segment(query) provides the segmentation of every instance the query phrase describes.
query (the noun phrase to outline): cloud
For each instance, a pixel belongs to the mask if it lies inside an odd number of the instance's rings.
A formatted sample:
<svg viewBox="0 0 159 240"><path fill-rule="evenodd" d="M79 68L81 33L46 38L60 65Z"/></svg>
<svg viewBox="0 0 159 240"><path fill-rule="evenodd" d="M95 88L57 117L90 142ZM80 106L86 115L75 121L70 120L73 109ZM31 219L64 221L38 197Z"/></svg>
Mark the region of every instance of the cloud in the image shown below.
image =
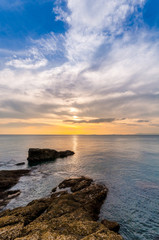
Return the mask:
<svg viewBox="0 0 159 240"><path fill-rule="evenodd" d="M91 61L93 56L98 49L103 43L112 41L114 37L123 33L124 29L123 24L126 20L127 16L135 12L136 12L136 8L141 7L145 1L141 0L137 1L135 0L131 1L125 0L120 1L116 0L80 0L75 1L71 0L67 0L67 6L71 13L66 16L65 20L70 26L69 30L66 34L66 40L67 58L72 62L85 62ZM61 14L59 10L59 15ZM62 16L63 19L63 13Z"/></svg>
<svg viewBox="0 0 159 240"><path fill-rule="evenodd" d="M65 39L63 35L61 34L56 35L52 32L48 33L50 34L45 34L44 36L39 39L30 39L32 44L34 45L34 47L38 53L46 56L49 55L55 55L57 51L59 55L60 54L63 55L65 51L64 46Z"/></svg>
<svg viewBox="0 0 159 240"><path fill-rule="evenodd" d="M151 121L148 120L137 120L138 123L147 123Z"/></svg>
<svg viewBox="0 0 159 240"><path fill-rule="evenodd" d="M0 127L11 128L19 128L34 127L38 127L36 128L41 127L50 127L54 126L53 124L43 123L38 123L40 122L36 123L20 122L9 122L7 123L0 123Z"/></svg>
<svg viewBox="0 0 159 240"><path fill-rule="evenodd" d="M67 120L64 120L65 123L71 123L75 124L88 123L96 123L94 124L103 123L110 123L117 122L119 124L125 124L131 126L129 125L134 126L138 126L138 124L128 122L131 121L133 121L137 123L148 123L151 121L147 120L140 120L139 118L139 120L124 118L97 118L98 119L84 120L80 120L76 119L76 120L71 119ZM155 124L151 125L154 126L155 126ZM124 121L126 122L123 122Z"/></svg>
<svg viewBox="0 0 159 240"><path fill-rule="evenodd" d="M114 118L105 118L107 119L103 118L98 118L98 119L84 120L64 120L64 122L69 123L77 123L75 124L82 123L111 123L117 120Z"/></svg>
<svg viewBox="0 0 159 240"><path fill-rule="evenodd" d="M0 7L2 10L13 11L19 11L23 10L24 5L27 4L32 3L32 0L1 0L0 3ZM39 3L37 4L42 4L48 2L52 2L52 0L35 0L33 1Z"/></svg>
<svg viewBox="0 0 159 240"><path fill-rule="evenodd" d="M53 11L56 15L56 21L60 21L58 20L63 21L67 21L68 15L68 13L62 9L63 8L59 5L61 5L61 1L56 1L56 5L53 9Z"/></svg>
<svg viewBox="0 0 159 240"><path fill-rule="evenodd" d="M7 66L11 66L16 68L29 69L37 69L41 67L43 67L47 65L47 60L45 59L37 60L39 59L34 60L36 59L27 58L25 59L14 59L10 61L9 60L6 64Z"/></svg>
<svg viewBox="0 0 159 240"><path fill-rule="evenodd" d="M15 68L26 69L32 69L30 70L41 68L39 67L43 67L47 65L47 60L42 53L39 52L37 48L33 47L27 51L25 51L25 55L22 56L24 57L21 57L14 55L14 58L6 62L6 66L10 66Z"/></svg>
<svg viewBox="0 0 159 240"><path fill-rule="evenodd" d="M57 118L57 116L63 115L67 114L65 110L64 112L63 105L50 103L41 103L41 104L24 101L17 99L19 100L7 100L1 101L0 106L0 118L24 119L41 118Z"/></svg>
<svg viewBox="0 0 159 240"><path fill-rule="evenodd" d="M13 0L15 1L9 0L1 0L0 3L0 8L4 10L11 10L12 11L16 9L17 10L19 10L17 9L23 5L23 4L22 0Z"/></svg>
<svg viewBox="0 0 159 240"><path fill-rule="evenodd" d="M155 127L157 127L158 129L159 125L159 124L150 124L150 126ZM156 132L156 134L157 134L157 133Z"/></svg>
<svg viewBox="0 0 159 240"><path fill-rule="evenodd" d="M38 69L38 70L42 68L44 70L49 67L50 59L51 61L51 65L52 69L53 67L63 63L66 62L65 54L66 50L65 51L64 44L65 40L63 35L61 34L56 35L52 32L48 33L50 34L46 34L39 39L35 39L29 38L27 41L29 45L25 49L18 51L8 51L0 48L0 52L4 55L2 59L7 59L7 61L5 61L5 66L9 67L13 67L19 69L34 70Z"/></svg>

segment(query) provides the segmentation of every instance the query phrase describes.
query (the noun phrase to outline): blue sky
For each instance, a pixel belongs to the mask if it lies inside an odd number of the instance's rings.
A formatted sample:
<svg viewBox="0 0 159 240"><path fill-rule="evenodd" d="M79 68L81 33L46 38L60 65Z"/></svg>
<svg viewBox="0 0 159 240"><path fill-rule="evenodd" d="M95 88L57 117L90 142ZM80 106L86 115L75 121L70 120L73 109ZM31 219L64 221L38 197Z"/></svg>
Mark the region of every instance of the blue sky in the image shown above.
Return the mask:
<svg viewBox="0 0 159 240"><path fill-rule="evenodd" d="M0 41L1 39L0 45L2 48L13 49L25 48L28 43L30 38L37 39L46 34L51 32L58 33L64 33L67 27L65 23L61 21L55 21L56 15L53 10L54 2L50 0L46 1L5 1L0 4Z"/></svg>
<svg viewBox="0 0 159 240"><path fill-rule="evenodd" d="M105 134L109 126L113 133L159 133L159 114L158 110L159 94L159 2L155 0L106 0L69 0L65 1L57 0L0 0L0 120L0 129L4 133L9 126L17 131L18 126L22 132L28 127L39 125L50 128L63 128L63 124L68 125L69 130L78 124L81 128L91 124L92 133L97 133L97 129L93 130L95 122L100 127L100 123L105 125ZM120 131L116 132L119 127Z"/></svg>
<svg viewBox="0 0 159 240"><path fill-rule="evenodd" d="M149 26L147 27L154 28L158 29L159 27L159 2L156 0L149 0L147 1L146 1L143 11L143 16L144 22Z"/></svg>

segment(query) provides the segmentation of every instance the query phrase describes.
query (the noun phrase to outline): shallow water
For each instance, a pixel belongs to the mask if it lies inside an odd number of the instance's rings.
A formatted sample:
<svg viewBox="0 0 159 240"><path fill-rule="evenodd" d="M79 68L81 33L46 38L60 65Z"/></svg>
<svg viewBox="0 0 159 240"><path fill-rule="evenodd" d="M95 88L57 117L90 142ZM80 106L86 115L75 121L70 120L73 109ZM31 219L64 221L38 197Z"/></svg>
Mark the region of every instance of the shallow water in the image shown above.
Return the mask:
<svg viewBox="0 0 159 240"><path fill-rule="evenodd" d="M0 136L0 169L15 169L28 168L27 161L27 152L30 147L51 148L58 150L73 150L76 155L63 159L58 159L54 161L35 166L29 176L22 177L19 182L13 189L21 189L21 195L11 201L6 208L12 208L25 205L32 200L38 198L48 195L51 191L59 182L68 177L84 175L91 177L97 181L105 184L109 189L108 197L101 210L100 218L105 218L119 222L121 226L120 234L127 240L155 240L159 239L159 165L159 136ZM17 166L14 164L25 161L25 166Z"/></svg>

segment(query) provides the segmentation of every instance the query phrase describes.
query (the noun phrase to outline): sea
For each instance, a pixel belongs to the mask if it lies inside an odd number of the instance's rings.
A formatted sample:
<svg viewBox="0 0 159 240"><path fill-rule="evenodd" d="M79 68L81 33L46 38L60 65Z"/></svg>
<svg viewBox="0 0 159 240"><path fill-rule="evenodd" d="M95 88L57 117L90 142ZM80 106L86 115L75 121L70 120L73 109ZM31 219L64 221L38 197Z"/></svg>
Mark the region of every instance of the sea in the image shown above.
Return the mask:
<svg viewBox="0 0 159 240"><path fill-rule="evenodd" d="M21 194L7 205L4 209L12 209L16 207L24 206L34 199L49 196L51 190L63 180L70 177L75 177L83 175L93 178L96 182L105 184L109 190L107 198L101 209L100 219L106 219L116 221L120 224L120 233L125 240L159 240L159 136L133 135L129 136L109 135L104 136L92 135L4 135L0 135L0 170L23 169L32 168L30 175L21 177L19 183L11 189L21 189ZM71 150L75 152L75 155L30 167L27 164L28 148L49 148L59 150ZM15 166L21 162L25 162L24 166Z"/></svg>

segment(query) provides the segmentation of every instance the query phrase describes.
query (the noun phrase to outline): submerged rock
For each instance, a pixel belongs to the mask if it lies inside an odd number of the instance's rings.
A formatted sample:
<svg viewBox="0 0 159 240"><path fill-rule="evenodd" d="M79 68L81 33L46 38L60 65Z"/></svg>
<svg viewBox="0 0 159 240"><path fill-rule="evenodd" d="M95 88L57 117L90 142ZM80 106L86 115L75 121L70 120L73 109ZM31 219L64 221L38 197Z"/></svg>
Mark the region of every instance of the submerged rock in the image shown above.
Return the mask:
<svg viewBox="0 0 159 240"><path fill-rule="evenodd" d="M25 162L19 162L21 163L17 163L16 166L26 165L25 164Z"/></svg>
<svg viewBox="0 0 159 240"><path fill-rule="evenodd" d="M118 233L120 229L120 225L116 222L112 221L109 221L105 219L100 222L110 230Z"/></svg>
<svg viewBox="0 0 159 240"><path fill-rule="evenodd" d="M29 170L21 169L23 170L4 170L0 171L0 210L3 209L4 206L7 205L10 200L15 197L19 195L20 193L20 191L19 190L9 191L5 191L17 184L18 181L20 177L25 175L29 173L31 171Z"/></svg>
<svg viewBox="0 0 159 240"><path fill-rule="evenodd" d="M46 239L55 240L61 240L98 240L102 239L113 240L122 240L123 238L118 234L109 230L106 226L101 223L96 221L102 205L106 197L108 189L105 186L94 183L92 179L82 177L80 178L65 180L65 184L67 181L67 188L70 182L70 187L73 187L73 183L77 182L80 186L84 186L80 190L74 189L74 193L68 193L67 191L57 192L53 193L50 197L33 201L25 207L20 207L13 210L7 210L1 213L0 214L0 240L48 240ZM58 185L65 189L64 182ZM90 184L82 184L83 180Z"/></svg>
<svg viewBox="0 0 159 240"><path fill-rule="evenodd" d="M28 159L29 164L36 164L46 161L56 160L54 159L58 158L62 158L73 155L74 153L74 152L69 150L63 151L59 151L59 152L55 150L49 149L30 148L28 152L28 156L27 161Z"/></svg>

